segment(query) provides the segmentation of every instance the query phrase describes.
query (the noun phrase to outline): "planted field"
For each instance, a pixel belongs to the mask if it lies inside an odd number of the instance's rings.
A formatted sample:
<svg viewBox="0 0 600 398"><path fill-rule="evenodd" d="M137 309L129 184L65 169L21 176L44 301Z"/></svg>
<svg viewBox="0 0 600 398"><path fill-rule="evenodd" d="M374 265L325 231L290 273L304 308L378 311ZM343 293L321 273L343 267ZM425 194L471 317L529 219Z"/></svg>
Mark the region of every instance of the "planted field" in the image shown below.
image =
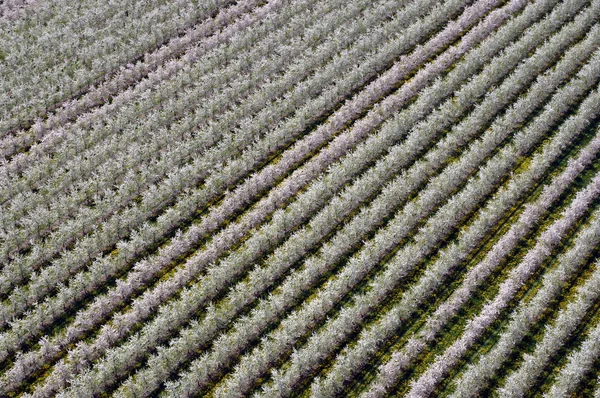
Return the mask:
<svg viewBox="0 0 600 398"><path fill-rule="evenodd" d="M0 4L0 355L0 397L381 397L396 396L419 397L600 397L600 0L375 0L163 0L131 1L7 0Z"/></svg>

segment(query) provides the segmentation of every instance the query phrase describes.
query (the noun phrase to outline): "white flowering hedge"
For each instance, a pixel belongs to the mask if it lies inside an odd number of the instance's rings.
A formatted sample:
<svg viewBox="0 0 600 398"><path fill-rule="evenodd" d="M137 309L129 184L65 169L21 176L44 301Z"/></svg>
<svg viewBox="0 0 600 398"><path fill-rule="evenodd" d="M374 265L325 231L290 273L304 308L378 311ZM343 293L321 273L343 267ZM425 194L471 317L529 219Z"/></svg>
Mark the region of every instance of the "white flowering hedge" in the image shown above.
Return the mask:
<svg viewBox="0 0 600 398"><path fill-rule="evenodd" d="M0 396L48 397L245 396L283 397L488 396L592 396L598 393L599 305L600 101L600 0L424 0L310 0L112 1L8 0L0 4L0 334Z"/></svg>

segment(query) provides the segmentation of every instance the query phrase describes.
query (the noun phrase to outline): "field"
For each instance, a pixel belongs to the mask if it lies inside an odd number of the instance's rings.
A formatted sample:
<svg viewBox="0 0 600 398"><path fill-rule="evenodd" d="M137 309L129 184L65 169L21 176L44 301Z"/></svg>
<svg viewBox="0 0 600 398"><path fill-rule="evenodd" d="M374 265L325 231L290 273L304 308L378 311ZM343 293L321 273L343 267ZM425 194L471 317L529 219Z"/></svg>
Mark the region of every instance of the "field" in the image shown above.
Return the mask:
<svg viewBox="0 0 600 398"><path fill-rule="evenodd" d="M143 0L6 0L0 3L0 397L431 397L600 397L600 0Z"/></svg>

